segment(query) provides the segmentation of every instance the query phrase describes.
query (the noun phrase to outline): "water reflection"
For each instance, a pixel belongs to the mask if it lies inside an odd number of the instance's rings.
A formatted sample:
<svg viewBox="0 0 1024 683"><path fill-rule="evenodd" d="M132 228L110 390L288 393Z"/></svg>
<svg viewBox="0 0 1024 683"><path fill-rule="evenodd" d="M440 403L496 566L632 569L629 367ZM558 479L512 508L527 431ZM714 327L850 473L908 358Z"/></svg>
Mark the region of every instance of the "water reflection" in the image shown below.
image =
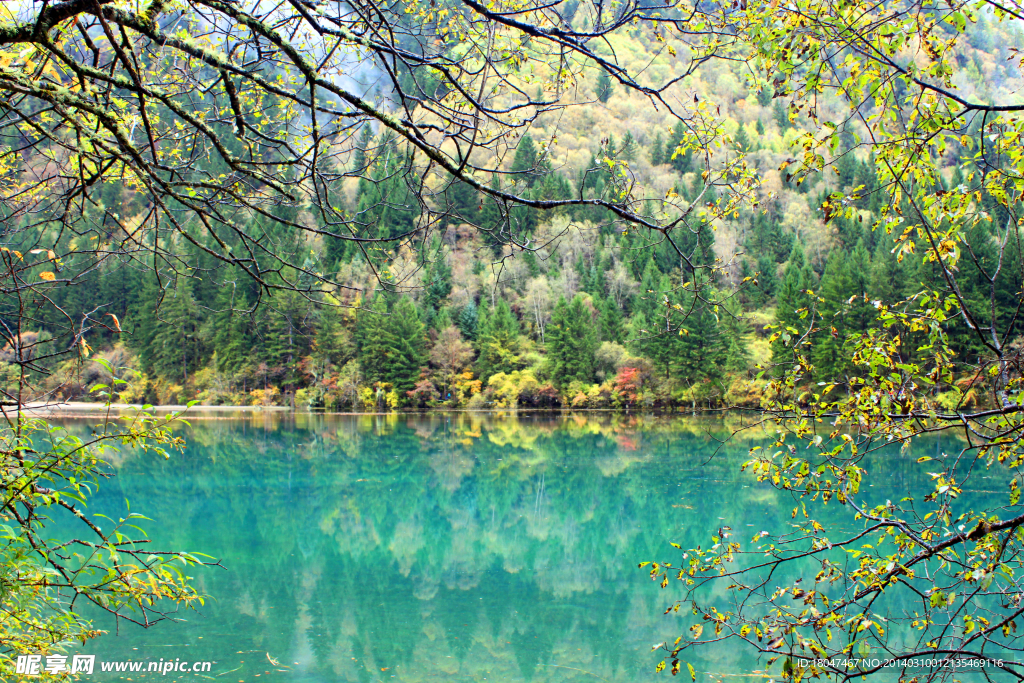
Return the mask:
<svg viewBox="0 0 1024 683"><path fill-rule="evenodd" d="M677 635L688 620L661 614L673 595L652 585L636 566L639 560L668 557L668 542L695 546L727 522L743 533L788 524L793 503L739 471L753 440L722 441L732 426L720 420L674 420L669 418L497 416L458 414L417 416L270 416L194 421L186 455L163 461L127 452L114 464L118 475L103 487L92 508L115 513L128 498L134 509L156 520L148 526L158 544L217 555L228 570L202 570L196 583L215 600L180 623L106 637L86 648L106 659L214 659L212 678L226 681L584 681L655 680L651 644ZM870 464L887 472L878 497L908 490L916 454L907 453ZM708 654L700 669L714 674L751 672L759 663L732 647ZM176 677L140 674L134 680ZM192 673L178 680L202 680Z"/></svg>

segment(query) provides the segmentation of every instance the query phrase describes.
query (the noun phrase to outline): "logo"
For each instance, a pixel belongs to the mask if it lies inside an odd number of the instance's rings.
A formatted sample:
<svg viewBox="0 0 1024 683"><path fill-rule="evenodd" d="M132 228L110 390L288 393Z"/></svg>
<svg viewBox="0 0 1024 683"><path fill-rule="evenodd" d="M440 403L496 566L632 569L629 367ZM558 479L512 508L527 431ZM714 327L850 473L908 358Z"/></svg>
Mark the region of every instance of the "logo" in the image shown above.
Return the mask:
<svg viewBox="0 0 1024 683"><path fill-rule="evenodd" d="M67 655L50 655L45 657L45 666L43 655L18 655L16 662L16 673L29 676L39 676L44 670L50 674L71 673L92 674L95 666L95 655L73 655L69 664Z"/></svg>

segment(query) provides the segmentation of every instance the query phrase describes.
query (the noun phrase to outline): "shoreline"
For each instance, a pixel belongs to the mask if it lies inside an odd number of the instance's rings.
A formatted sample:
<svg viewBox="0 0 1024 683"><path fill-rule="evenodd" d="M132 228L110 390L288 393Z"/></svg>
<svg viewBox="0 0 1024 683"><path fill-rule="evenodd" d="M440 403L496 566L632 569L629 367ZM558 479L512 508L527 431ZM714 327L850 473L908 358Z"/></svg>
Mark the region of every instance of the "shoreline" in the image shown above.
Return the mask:
<svg viewBox="0 0 1024 683"><path fill-rule="evenodd" d="M146 409L152 414L182 412L185 419L228 419L230 413L246 415L266 414L283 415L343 415L356 416L419 415L461 413L470 414L544 414L548 415L590 413L615 414L634 416L709 416L751 412L749 408L678 410L665 409L637 410L614 408L491 408L480 410L461 408L441 408L420 410L374 411L346 411L298 410L288 406L266 406L188 405L151 405ZM18 411L11 409L11 413L19 412L31 416L68 417L102 417L121 414L142 409L145 404L113 404L108 407L103 404L83 402L28 403Z"/></svg>

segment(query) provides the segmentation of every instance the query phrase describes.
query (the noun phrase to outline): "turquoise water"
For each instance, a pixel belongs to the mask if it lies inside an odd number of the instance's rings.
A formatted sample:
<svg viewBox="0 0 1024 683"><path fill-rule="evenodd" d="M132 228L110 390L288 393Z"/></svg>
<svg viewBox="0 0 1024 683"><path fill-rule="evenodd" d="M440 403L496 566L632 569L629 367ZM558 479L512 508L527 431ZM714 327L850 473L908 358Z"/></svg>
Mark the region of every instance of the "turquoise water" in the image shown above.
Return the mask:
<svg viewBox="0 0 1024 683"><path fill-rule="evenodd" d="M653 643L675 639L692 621L691 615L662 615L674 593L652 583L637 562L678 558L669 542L692 548L728 524L745 539L762 529L779 529L791 524L792 501L739 471L754 440L740 439L721 445L731 426L721 421L615 417L479 416L459 414L383 416L261 416L193 421L186 452L167 461L136 453L122 453L92 504L92 511L119 515L125 503L153 520L146 527L157 546L206 553L221 559L224 567L196 570L195 583L210 599L204 607L144 631L129 625L82 648L104 660L213 660L210 674L95 674L91 680L344 681L665 681L667 674L654 674ZM880 482L867 495L881 499L909 491L920 471L912 463L923 453L911 452L868 464ZM704 680L748 673L764 665L732 645L694 659Z"/></svg>

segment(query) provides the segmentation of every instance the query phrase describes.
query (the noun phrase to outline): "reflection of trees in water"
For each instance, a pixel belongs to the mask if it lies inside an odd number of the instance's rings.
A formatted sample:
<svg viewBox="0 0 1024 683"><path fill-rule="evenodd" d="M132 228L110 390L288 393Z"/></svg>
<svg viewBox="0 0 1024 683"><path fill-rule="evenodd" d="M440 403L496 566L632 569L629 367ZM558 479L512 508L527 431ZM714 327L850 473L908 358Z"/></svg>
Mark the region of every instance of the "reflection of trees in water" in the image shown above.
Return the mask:
<svg viewBox="0 0 1024 683"><path fill-rule="evenodd" d="M124 457L112 485L102 489L95 505L113 510L126 494L150 518L185 522L161 527L161 541L219 555L231 572L201 576L205 590L221 598L206 609L221 627L253 639L254 646L283 655L307 642L312 662L302 662L325 680L377 681L384 667L405 679L461 671L490 662L508 679L565 679L548 665L573 661L606 678L646 672L651 639L673 626L661 613L669 594L649 591L635 562L661 555L668 541L695 546L713 530L728 523L747 538L762 527L786 525L793 505L738 471L752 443L720 444L689 423L604 417L594 420L513 420L491 422L478 416L311 418L312 428L281 420L276 426L197 421L186 456L165 462ZM879 497L910 488L910 456L883 456L868 464L890 473L891 486L879 487ZM721 422L703 424L723 435Z"/></svg>

